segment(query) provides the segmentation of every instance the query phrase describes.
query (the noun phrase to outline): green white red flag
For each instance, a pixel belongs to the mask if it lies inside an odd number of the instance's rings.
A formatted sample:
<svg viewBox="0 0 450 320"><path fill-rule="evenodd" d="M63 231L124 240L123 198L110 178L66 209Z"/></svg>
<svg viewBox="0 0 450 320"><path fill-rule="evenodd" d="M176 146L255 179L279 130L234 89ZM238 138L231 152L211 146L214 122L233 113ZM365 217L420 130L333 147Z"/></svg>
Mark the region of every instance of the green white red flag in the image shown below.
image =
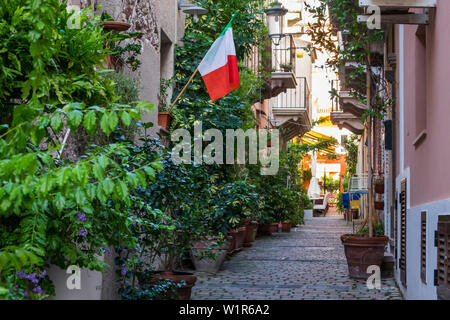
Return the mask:
<svg viewBox="0 0 450 320"><path fill-rule="evenodd" d="M225 29L219 37L213 44L203 59L198 68L212 101L222 98L232 91L240 86L240 80L232 27L233 17Z"/></svg>

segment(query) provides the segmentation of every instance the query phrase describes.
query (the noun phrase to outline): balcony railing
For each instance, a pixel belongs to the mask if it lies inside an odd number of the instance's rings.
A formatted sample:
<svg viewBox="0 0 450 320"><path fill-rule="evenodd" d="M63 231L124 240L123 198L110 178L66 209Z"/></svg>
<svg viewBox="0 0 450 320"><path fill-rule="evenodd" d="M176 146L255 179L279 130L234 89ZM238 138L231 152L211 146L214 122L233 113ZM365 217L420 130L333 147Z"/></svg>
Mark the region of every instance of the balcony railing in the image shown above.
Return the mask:
<svg viewBox="0 0 450 320"><path fill-rule="evenodd" d="M277 46L272 44L272 72L291 72L295 75L296 67L296 48L293 36L291 35L287 35L280 40L280 44Z"/></svg>
<svg viewBox="0 0 450 320"><path fill-rule="evenodd" d="M307 81L305 77L297 77L297 87L294 89L289 89L284 93L279 94L278 96L271 99L271 108L290 109L306 109L310 115L311 113L311 96L309 87Z"/></svg>

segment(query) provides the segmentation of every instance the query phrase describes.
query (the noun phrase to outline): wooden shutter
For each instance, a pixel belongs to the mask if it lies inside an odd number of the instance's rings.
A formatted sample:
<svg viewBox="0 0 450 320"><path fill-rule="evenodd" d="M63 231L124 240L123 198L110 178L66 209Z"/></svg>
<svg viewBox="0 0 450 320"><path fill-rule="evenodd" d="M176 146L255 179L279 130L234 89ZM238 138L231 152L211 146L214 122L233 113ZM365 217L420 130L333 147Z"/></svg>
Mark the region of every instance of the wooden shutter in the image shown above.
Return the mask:
<svg viewBox="0 0 450 320"><path fill-rule="evenodd" d="M439 300L450 300L450 269L449 265L450 249L450 215L446 215L444 216L439 216L438 224L437 241L437 295Z"/></svg>
<svg viewBox="0 0 450 320"><path fill-rule="evenodd" d="M427 255L426 254L427 242L427 238L426 236L427 232L426 215L426 211L421 212L421 246L420 250L421 268L421 278L422 282L426 284L426 259Z"/></svg>
<svg viewBox="0 0 450 320"><path fill-rule="evenodd" d="M406 218L407 206L406 179L403 179L401 183L400 204L400 258L399 262L400 270L400 275L401 281L404 287L406 287L406 229Z"/></svg>

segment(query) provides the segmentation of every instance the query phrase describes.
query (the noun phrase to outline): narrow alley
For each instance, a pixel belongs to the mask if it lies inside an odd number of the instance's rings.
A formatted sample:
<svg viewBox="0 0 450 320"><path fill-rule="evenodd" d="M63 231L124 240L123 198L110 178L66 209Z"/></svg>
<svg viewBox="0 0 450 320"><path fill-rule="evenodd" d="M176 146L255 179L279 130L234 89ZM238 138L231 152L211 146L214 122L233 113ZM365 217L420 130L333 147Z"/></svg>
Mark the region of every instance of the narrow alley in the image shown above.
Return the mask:
<svg viewBox="0 0 450 320"><path fill-rule="evenodd" d="M375 299L380 300L401 299L401 295L392 278L382 280L382 286L380 290L369 290L364 280L354 280L349 278L343 247L340 241L340 235L351 232L351 225L346 223L340 215L335 215L331 212L327 217L307 220L305 225L295 228L289 233L275 233L270 237L259 237L251 248L245 248L230 260L225 262L223 268L218 274L212 275L198 273L197 285L193 288L192 299L202 300L206 299L219 300L225 299L254 300L266 299L277 300L326 299L337 300L368 300Z"/></svg>

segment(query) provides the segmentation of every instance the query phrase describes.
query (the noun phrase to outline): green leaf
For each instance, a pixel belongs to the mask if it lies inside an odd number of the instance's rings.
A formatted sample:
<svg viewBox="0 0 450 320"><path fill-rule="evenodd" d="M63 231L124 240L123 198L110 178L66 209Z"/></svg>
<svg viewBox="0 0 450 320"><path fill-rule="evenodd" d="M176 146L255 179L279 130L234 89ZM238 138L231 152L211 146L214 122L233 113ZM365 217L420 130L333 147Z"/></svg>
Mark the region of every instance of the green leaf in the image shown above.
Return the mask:
<svg viewBox="0 0 450 320"><path fill-rule="evenodd" d="M108 178L102 181L102 186L105 193L105 194L109 196L113 191L114 189L114 182L110 179Z"/></svg>
<svg viewBox="0 0 450 320"><path fill-rule="evenodd" d="M124 181L120 181L115 185L114 190L119 198L119 199L124 200L128 197L128 188Z"/></svg>
<svg viewBox="0 0 450 320"><path fill-rule="evenodd" d="M121 117L121 119L125 126L130 126L132 119L132 118L128 112L124 111L123 110Z"/></svg>
<svg viewBox="0 0 450 320"><path fill-rule="evenodd" d="M96 178L101 181L102 180L104 179L104 170L100 164L98 163L96 163L93 167L93 172Z"/></svg>
<svg viewBox="0 0 450 320"><path fill-rule="evenodd" d="M69 112L67 119L68 121L68 125L72 130L76 130L79 126L80 125L83 118L83 114L81 111L77 110L72 110L74 111Z"/></svg>
<svg viewBox="0 0 450 320"><path fill-rule="evenodd" d="M81 206L85 205L86 201L86 196L84 192L81 188L78 188L75 194L76 203L80 206Z"/></svg>
<svg viewBox="0 0 450 320"><path fill-rule="evenodd" d="M97 119L96 117L96 113L94 110L90 110L84 117L84 126L87 132L92 135L93 134L96 132L97 126L97 122L96 124Z"/></svg>
<svg viewBox="0 0 450 320"><path fill-rule="evenodd" d="M55 133L59 133L63 126L63 121L62 123L61 117L59 113L57 113L53 115L50 122L51 127Z"/></svg>
<svg viewBox="0 0 450 320"><path fill-rule="evenodd" d="M115 130L118 124L119 120L119 119L116 112L113 111L109 116L108 119L109 125L111 132Z"/></svg>
<svg viewBox="0 0 450 320"><path fill-rule="evenodd" d="M138 187L139 184L137 176L134 174L129 172L128 174L127 172L127 180L131 186L136 187Z"/></svg>
<svg viewBox="0 0 450 320"><path fill-rule="evenodd" d="M107 112L105 112L102 117L100 121L100 127L103 132L109 137L112 131L109 124L109 116Z"/></svg>
<svg viewBox="0 0 450 320"><path fill-rule="evenodd" d="M103 155L99 157L98 160L99 165L104 169L106 169L110 161L108 157L104 155Z"/></svg>
<svg viewBox="0 0 450 320"><path fill-rule="evenodd" d="M150 165L157 170L162 170L163 168L163 164L161 162L157 161L153 162Z"/></svg>
<svg viewBox="0 0 450 320"><path fill-rule="evenodd" d="M65 206L65 200L64 196L60 193L58 193L53 199L53 203L55 207L56 208L58 213L61 213Z"/></svg>
<svg viewBox="0 0 450 320"><path fill-rule="evenodd" d="M155 171L152 167L146 166L143 168L147 175L152 179L156 178Z"/></svg>

